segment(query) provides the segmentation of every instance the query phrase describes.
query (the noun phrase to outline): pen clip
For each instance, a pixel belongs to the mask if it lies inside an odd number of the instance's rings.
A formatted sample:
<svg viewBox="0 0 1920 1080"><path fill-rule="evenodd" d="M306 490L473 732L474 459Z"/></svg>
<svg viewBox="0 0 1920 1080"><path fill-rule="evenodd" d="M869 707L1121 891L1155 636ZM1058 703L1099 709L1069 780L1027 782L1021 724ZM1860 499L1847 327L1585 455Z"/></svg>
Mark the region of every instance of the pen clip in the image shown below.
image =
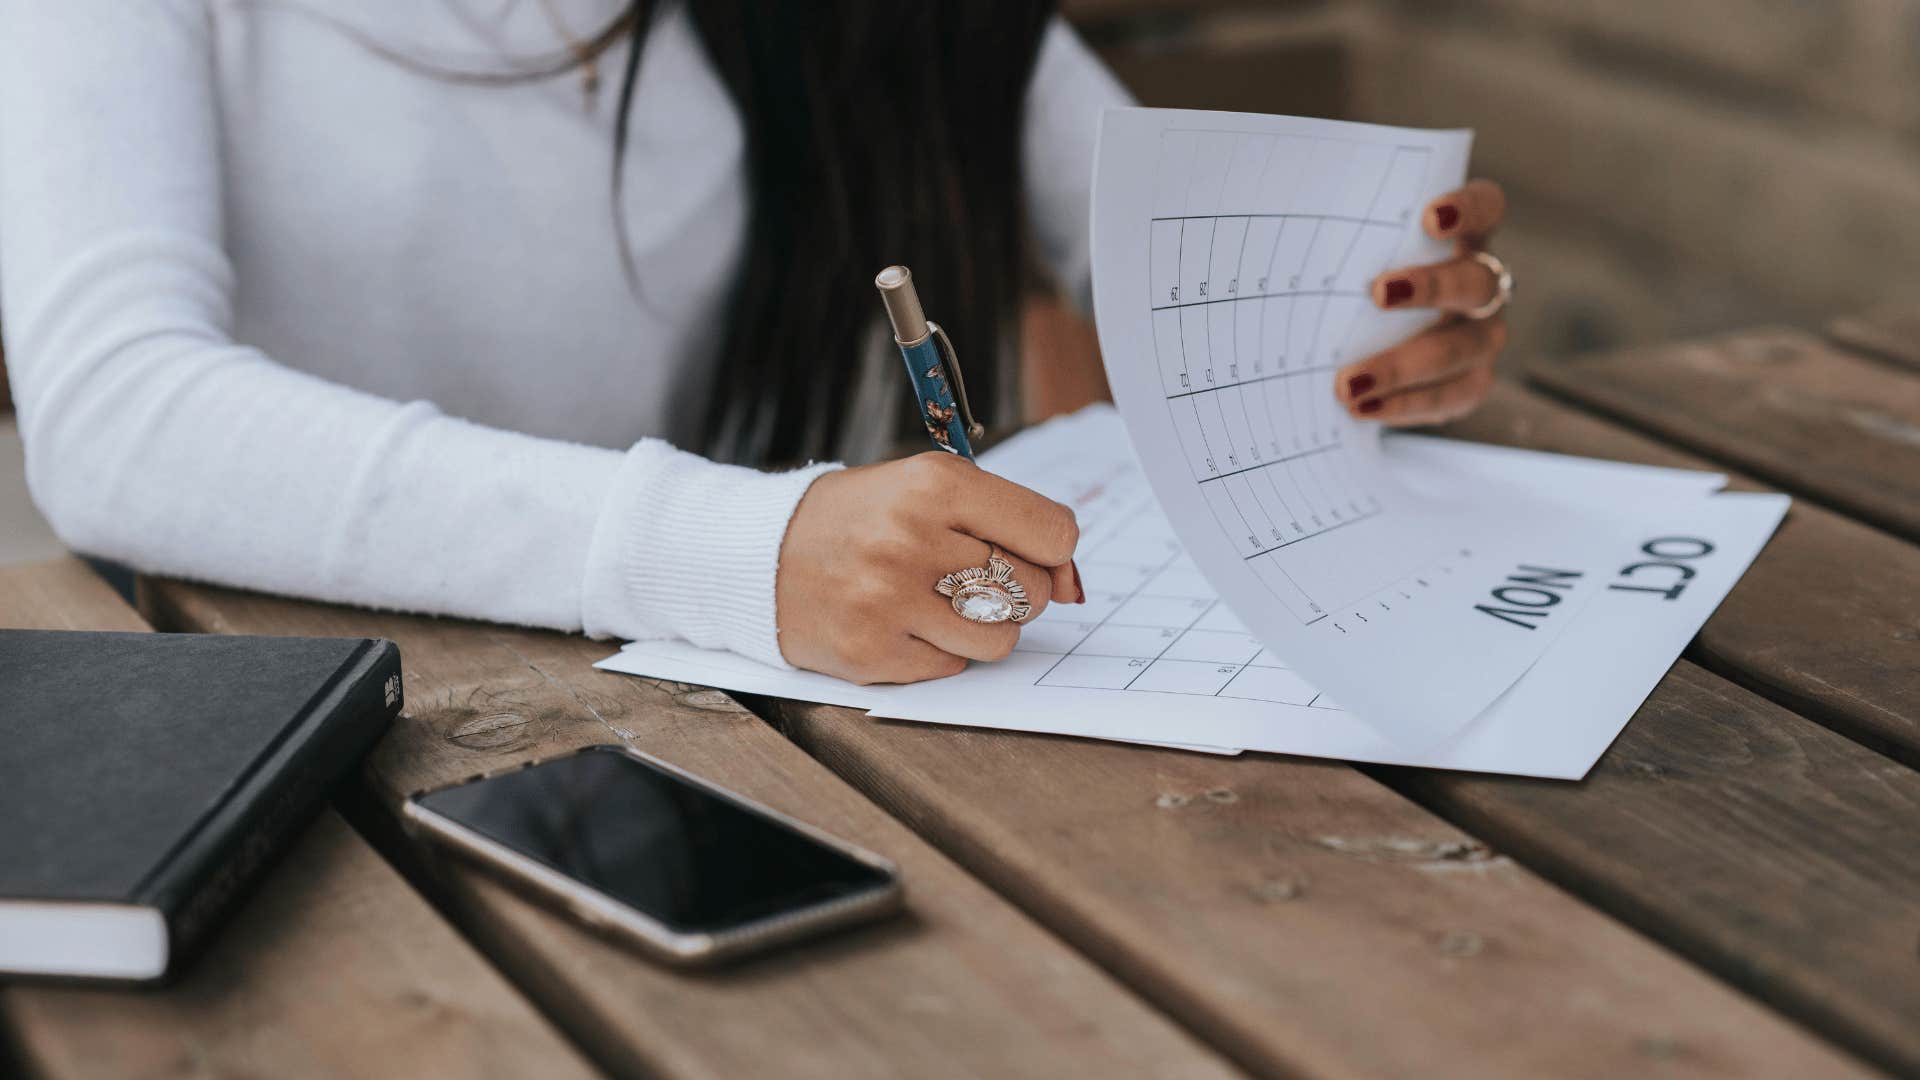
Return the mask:
<svg viewBox="0 0 1920 1080"><path fill-rule="evenodd" d="M970 441L984 436L985 428L976 418L969 403L956 350L943 328L936 322L928 319L927 326L941 355L943 365L947 370L962 424Z"/></svg>

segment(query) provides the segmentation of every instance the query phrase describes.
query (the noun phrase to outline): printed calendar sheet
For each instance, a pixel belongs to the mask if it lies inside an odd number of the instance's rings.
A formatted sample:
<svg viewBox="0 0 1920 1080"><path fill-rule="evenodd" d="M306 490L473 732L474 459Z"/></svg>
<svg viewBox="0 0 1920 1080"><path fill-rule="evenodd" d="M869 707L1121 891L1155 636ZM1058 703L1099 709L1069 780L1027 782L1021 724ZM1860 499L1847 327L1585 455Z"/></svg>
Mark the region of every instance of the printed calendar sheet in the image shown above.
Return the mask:
<svg viewBox="0 0 1920 1080"><path fill-rule="evenodd" d="M1569 505L1608 506L1632 538L1587 569L1606 586L1556 645L1516 685L1462 730L1436 743L1394 741L1357 720L1250 634L1186 559L1128 447L1124 427L1111 407L1094 407L1023 433L981 457L982 466L1073 506L1084 530L1077 557L1090 596L1087 605L1052 605L1026 626L1014 656L995 664L975 664L953 678L906 686L863 687L812 672L783 670L675 641L636 642L598 665L608 670L870 710L874 717L1075 735L1225 753L1246 749L1376 762L1574 779L1587 771L1757 553L1787 507L1783 495L1712 495L1726 480L1722 475L1597 461L1412 436L1393 436L1382 452L1408 486L1442 492L1489 482L1555 493Z"/></svg>
<svg viewBox="0 0 1920 1080"><path fill-rule="evenodd" d="M1379 311L1367 298L1372 278L1391 267L1441 261L1451 251L1420 231L1420 208L1463 182L1471 133L1423 131L1285 117L1121 108L1104 114L1096 162L1092 224L1096 320L1110 384L1151 487L1189 559L1165 569L1211 585L1232 610L1199 615L1194 627L1216 627L1231 614L1288 669L1249 677L1265 689L1302 675L1395 741L1439 739L1477 715L1532 665L1597 590L1592 577L1577 574L1615 541L1607 521L1562 508L1546 513L1534 492L1495 485L1430 497L1400 483L1380 453L1379 426L1350 419L1332 392L1335 370L1420 330L1431 313ZM1171 607L1137 608L1156 630L1177 614ZM1060 677L1094 677L1091 659Z"/></svg>
<svg viewBox="0 0 1920 1080"><path fill-rule="evenodd" d="M1577 572L1594 579L1599 593L1541 660L1471 722L1439 742L1395 740L1358 720L1254 636L1195 570L1146 485L1112 409L1094 408L1023 434L982 459L988 468L1074 506L1084 528L1078 555L1090 603L1049 607L1025 632L1013 657L994 665L975 665L953 679L885 689L863 703L877 717L1138 740L1152 739L1351 760L1574 779L1584 775L1754 558L1788 507L1784 495L1713 494L1726 481L1723 475L1621 464L1412 436L1393 436L1381 452L1407 487L1438 493L1484 484L1525 488L1566 508L1603 507L1620 522L1622 541Z"/></svg>

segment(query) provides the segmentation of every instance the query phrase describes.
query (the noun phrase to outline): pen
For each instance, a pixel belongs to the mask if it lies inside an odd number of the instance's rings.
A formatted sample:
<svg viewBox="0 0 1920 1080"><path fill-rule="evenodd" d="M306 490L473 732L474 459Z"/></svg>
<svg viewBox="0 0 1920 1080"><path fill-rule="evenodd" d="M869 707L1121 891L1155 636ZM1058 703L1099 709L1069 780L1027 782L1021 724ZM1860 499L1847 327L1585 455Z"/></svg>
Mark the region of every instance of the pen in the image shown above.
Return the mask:
<svg viewBox="0 0 1920 1080"><path fill-rule="evenodd" d="M908 269L901 265L887 266L874 279L885 305L909 377L916 410L934 444L942 450L973 460L972 440L983 436L985 428L976 420L967 399L959 363L951 341L939 324L926 318Z"/></svg>

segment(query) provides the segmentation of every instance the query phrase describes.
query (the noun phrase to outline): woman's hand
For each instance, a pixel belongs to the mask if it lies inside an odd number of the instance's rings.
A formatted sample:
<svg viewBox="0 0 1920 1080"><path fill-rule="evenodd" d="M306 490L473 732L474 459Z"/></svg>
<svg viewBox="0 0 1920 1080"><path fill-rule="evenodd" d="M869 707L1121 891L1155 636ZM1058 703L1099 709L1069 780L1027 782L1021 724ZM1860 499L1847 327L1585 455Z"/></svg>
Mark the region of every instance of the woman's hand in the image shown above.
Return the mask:
<svg viewBox="0 0 1920 1080"><path fill-rule="evenodd" d="M1385 272L1372 283L1372 301L1386 309L1431 308L1447 314L1440 323L1391 348L1341 369L1336 377L1335 393L1353 416L1399 426L1441 423L1465 415L1479 405L1491 388L1495 359L1506 343L1507 327L1503 314L1476 321L1460 315L1490 302L1497 292L1497 280L1485 265L1471 258L1503 219L1507 203L1502 188L1489 180L1476 180L1431 202L1423 214L1423 224L1430 237L1455 240L1455 256L1444 263Z"/></svg>
<svg viewBox="0 0 1920 1080"><path fill-rule="evenodd" d="M1019 638L1019 623L979 624L963 618L933 586L950 571L986 566L991 548L1012 565L1032 607L1031 620L1052 600L1079 603L1086 599L1071 561L1079 530L1072 510L948 453L933 451L905 459L825 474L814 481L794 512L781 551L776 596L780 649L789 663L863 684L911 682L957 674L969 659L998 660L1010 654Z"/></svg>

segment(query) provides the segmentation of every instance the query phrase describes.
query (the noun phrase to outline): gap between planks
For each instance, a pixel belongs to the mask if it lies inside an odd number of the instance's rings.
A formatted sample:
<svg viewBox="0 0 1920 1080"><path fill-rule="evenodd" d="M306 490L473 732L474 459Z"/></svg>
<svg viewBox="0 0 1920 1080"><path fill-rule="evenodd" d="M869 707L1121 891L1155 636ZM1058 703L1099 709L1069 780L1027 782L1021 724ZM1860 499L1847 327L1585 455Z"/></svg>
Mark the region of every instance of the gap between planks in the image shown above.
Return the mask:
<svg viewBox="0 0 1920 1080"><path fill-rule="evenodd" d="M1697 340L1537 364L1528 369L1529 382L1552 396L1642 432L1732 464L1795 494L1911 540L1920 540L1920 378L1884 363L1850 353L1806 332L1769 326Z"/></svg>
<svg viewBox="0 0 1920 1080"><path fill-rule="evenodd" d="M1255 755L1232 759L1029 734L869 720L857 710L769 699L761 703L783 731L981 877L1256 1073L1618 1076L1665 1068L1689 1075L1797 1075L1854 1070L1821 1042L1534 875L1510 858L1344 764Z"/></svg>
<svg viewBox="0 0 1920 1080"><path fill-rule="evenodd" d="M1700 844L1701 875L1729 853L1801 881L1801 896L1779 889L1743 892L1727 902L1756 929L1773 932L1779 947L1817 969L1823 945L1845 954L1833 964L1856 975L1830 999L1807 982L1775 989L1753 984L1755 992L1812 1016L1844 1041L1895 1067L1920 1070L1920 1044L1897 1014L1920 1015L1920 975L1910 960L1920 948L1920 871L1910 837L1920 833L1920 798L1912 769L1920 743L1919 645L1920 547L1802 500L1686 653L1782 707L1772 710L1716 686L1717 709L1754 722L1748 734L1721 740L1721 760L1664 762L1635 747L1645 725L1637 720L1602 763L1639 753L1634 766L1651 789L1761 766L1771 769L1779 790L1730 783L1722 805L1710 798L1649 813L1675 822L1662 836L1685 835L1687 818L1713 814L1738 826L1726 845ZM1683 468L1723 468L1504 382L1476 415L1446 428L1444 434L1515 446ZM1522 849L1535 850L1542 841L1526 834L1523 813L1495 824L1485 804L1525 788L1497 788L1484 778L1378 770L1422 801ZM1707 934L1684 948L1738 974L1745 964L1792 980L1796 965L1764 963ZM1604 894L1600 903L1641 924L1673 896ZM1592 866L1553 854L1547 871L1562 881L1591 883ZM1799 798L1800 810L1765 826L1768 796ZM1853 740L1861 751L1812 734L1810 720ZM1827 940L1807 940L1812 922L1826 919ZM1731 488L1752 490L1760 486L1731 472ZM1677 745L1696 733L1669 728L1667 737ZM1799 852L1799 867L1782 864L1782 849ZM1875 836L1887 854L1875 855Z"/></svg>
<svg viewBox="0 0 1920 1080"><path fill-rule="evenodd" d="M1654 827L1636 835L1644 848L1675 858L1751 850L1734 875L1781 876L1803 888L1813 917L1827 919L1828 943L1795 941L1793 888L1735 889L1723 898L1687 880L1687 867L1672 865L1670 886L1637 896L1632 889L1610 889L1577 859L1561 856L1554 844L1528 839L1528 816L1561 819L1568 838L1588 832L1595 801L1549 799L1540 807L1507 801L1505 792L1530 790L1528 781L1437 775L1431 784L1409 781L1386 769L1375 772L1449 817L1469 822L1497 843L1518 836L1556 880L1593 888L1602 905L1881 1062L1911 1069L1920 1049L1897 1021L1902 1008L1920 1009L1909 963L1920 933L1901 898L1920 893L1920 874L1901 839L1920 827L1912 772L1821 731L1787 710L1777 710L1685 664L1677 681L1656 692L1656 703L1683 714L1708 686L1717 707L1753 725L1751 731L1725 730L1708 749L1732 753L1726 761L1663 760L1659 752L1642 753L1631 769L1681 789L1681 799L1608 786L1629 804L1662 804L1662 812L1713 813L1722 794L1756 798L1752 788L1715 789L1709 782L1714 769L1740 769L1740 754L1759 751L1782 795L1840 817L1833 835L1784 835L1760 813L1725 826L1725 835L1664 836ZM1792 687L1821 669L1841 677L1781 696L1828 705L1825 720L1873 748L1913 748L1906 701L1916 690L1901 657L1912 612L1900 607L1901 588L1884 589L1889 566L1920 583L1920 549L1817 508L1800 506L1701 635L1709 655L1765 688ZM1503 384L1479 427L1508 433L1495 441L1560 450L1699 468L1702 463L1622 431L1617 439L1634 443L1625 454L1593 446L1600 423ZM1850 572L1872 566L1880 576L1847 579L1793 606L1803 632L1786 640L1752 614L1789 601L1781 592L1807 585L1806 575L1828 574L1837 555ZM1743 940L1709 918L1690 917L1688 888L1746 920L1771 940ZM1809 614L1842 610L1852 633L1873 635L1870 647L1835 648L1830 636L1803 630ZM871 762L840 757L835 767L893 807ZM1849 952L1838 967L1861 976L1852 986L1832 987L1820 977L1825 943ZM1878 984L1893 988L1891 1004L1863 988ZM1775 972L1764 979L1741 978L1748 965ZM1841 868L1830 883L1819 876L1836 859ZM820 753L823 745L803 735L801 741ZM1553 439L1514 437L1550 432Z"/></svg>
<svg viewBox="0 0 1920 1080"><path fill-rule="evenodd" d="M367 763L369 802L389 817L406 793L590 744L626 742L882 853L904 867L910 912L903 918L710 973L675 973L595 936L459 864L434 862L449 916L602 1066L619 1073L708 1078L768 1074L821 1077L1139 1075L1205 1078L1235 1074L1225 1061L722 694L594 671L607 646L553 633L329 607L225 590L150 581L144 595L159 624L244 632L381 634L401 646L409 710Z"/></svg>
<svg viewBox="0 0 1920 1080"><path fill-rule="evenodd" d="M1827 336L1839 344L1860 353L1901 366L1910 371L1920 374L1920 317L1908 306L1899 307L1887 306L1856 315L1844 316L1834 320L1825 328Z"/></svg>

